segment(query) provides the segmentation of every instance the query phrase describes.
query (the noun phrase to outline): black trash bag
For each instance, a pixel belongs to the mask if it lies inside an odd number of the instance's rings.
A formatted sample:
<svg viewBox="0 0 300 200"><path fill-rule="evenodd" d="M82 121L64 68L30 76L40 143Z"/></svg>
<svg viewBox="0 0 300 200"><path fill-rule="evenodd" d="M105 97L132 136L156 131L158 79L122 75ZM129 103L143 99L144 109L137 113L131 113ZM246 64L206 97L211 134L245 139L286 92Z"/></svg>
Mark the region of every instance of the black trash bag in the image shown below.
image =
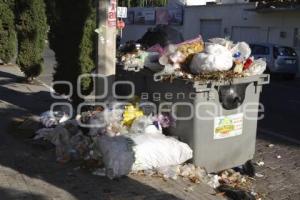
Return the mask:
<svg viewBox="0 0 300 200"><path fill-rule="evenodd" d="M250 193L249 192L234 188L230 186L226 185L222 185L217 188L217 190L220 192L224 193L226 194L224 195L233 200L255 200L256 198Z"/></svg>
<svg viewBox="0 0 300 200"><path fill-rule="evenodd" d="M250 177L255 177L256 171L255 167L251 160L250 160L248 161L243 165L235 168L233 169L238 172L239 172L243 175L248 175Z"/></svg>
<svg viewBox="0 0 300 200"><path fill-rule="evenodd" d="M147 32L144 34L142 38L137 41L139 43L144 47L148 48L156 44L160 44L163 48L164 47L170 44L177 44L183 42L183 37L181 33L175 29L168 25L157 25L157 26L153 28L149 28Z"/></svg>

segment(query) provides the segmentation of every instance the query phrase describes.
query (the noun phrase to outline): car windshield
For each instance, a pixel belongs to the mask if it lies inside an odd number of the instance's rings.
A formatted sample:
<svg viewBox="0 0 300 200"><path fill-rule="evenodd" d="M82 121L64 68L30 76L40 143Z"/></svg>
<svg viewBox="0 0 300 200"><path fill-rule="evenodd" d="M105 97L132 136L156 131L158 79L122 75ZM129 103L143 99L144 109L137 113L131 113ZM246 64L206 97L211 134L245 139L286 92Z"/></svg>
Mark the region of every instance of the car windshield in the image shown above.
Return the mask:
<svg viewBox="0 0 300 200"><path fill-rule="evenodd" d="M269 55L270 51L269 53L269 48L267 46L259 45L250 45L250 46L252 50L252 54L255 55Z"/></svg>
<svg viewBox="0 0 300 200"><path fill-rule="evenodd" d="M289 47L275 47L274 50L274 54L280 56L297 56L296 52L294 51L295 50Z"/></svg>

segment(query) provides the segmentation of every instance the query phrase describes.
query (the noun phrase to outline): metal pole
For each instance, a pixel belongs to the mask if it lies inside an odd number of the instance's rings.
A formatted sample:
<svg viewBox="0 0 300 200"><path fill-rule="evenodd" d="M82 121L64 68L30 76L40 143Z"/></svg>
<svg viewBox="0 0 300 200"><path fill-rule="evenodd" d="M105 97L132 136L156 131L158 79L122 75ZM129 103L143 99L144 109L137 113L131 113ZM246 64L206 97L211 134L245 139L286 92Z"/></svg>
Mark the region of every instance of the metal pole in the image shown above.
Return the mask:
<svg viewBox="0 0 300 200"><path fill-rule="evenodd" d="M116 67L116 22L117 18L116 14L117 6L117 0L99 0L98 9L98 28L99 32L98 37L98 48L97 73L106 77L109 83L106 86L102 78L96 78L96 96L101 96L107 92L107 96L103 98L95 98L96 102L104 101L112 95L112 85L114 81L115 77Z"/></svg>

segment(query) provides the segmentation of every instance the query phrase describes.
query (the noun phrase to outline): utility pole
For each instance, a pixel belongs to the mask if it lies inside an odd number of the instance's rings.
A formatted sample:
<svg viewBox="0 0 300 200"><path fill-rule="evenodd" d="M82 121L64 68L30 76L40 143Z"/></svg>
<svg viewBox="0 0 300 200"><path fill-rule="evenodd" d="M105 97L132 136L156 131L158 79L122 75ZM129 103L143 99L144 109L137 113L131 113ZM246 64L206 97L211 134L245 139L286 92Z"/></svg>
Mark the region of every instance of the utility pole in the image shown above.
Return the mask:
<svg viewBox="0 0 300 200"><path fill-rule="evenodd" d="M116 33L117 11L117 0L99 0L98 9L98 51L97 70L97 74L100 75L105 76L107 80L107 84L104 83L103 78L96 78L96 98L96 102L106 101L105 100L112 95L112 85L114 81L115 77L116 67ZM99 96L103 96L103 94L108 94L102 98L98 98Z"/></svg>

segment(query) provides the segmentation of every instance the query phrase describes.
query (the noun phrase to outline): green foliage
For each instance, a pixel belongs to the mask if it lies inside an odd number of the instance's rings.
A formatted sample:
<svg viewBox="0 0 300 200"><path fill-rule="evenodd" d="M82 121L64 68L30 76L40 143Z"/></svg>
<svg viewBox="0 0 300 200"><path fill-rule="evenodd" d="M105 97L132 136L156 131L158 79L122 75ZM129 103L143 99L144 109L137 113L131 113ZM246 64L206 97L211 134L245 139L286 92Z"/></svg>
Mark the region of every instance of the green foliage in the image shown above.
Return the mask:
<svg viewBox="0 0 300 200"><path fill-rule="evenodd" d="M16 0L17 32L18 30L18 55L17 62L19 66L24 73L27 78L31 78L40 75L43 67L43 52L47 35L47 19L46 15L45 4L43 0Z"/></svg>
<svg viewBox="0 0 300 200"><path fill-rule="evenodd" d="M14 0L0 0L0 59L6 63L10 62L15 55L16 51L17 41L14 22L13 4Z"/></svg>
<svg viewBox="0 0 300 200"><path fill-rule="evenodd" d="M91 73L93 69L95 69L96 54L97 40L97 35L95 31L96 27L97 27L96 18L96 9L95 9L91 7L89 11L90 13L85 22L83 29L83 33L81 43L79 47L79 56L80 74L87 74ZM93 82L91 78L84 78L82 81L81 90L85 93L89 93L93 85Z"/></svg>
<svg viewBox="0 0 300 200"><path fill-rule="evenodd" d="M49 39L51 48L55 53L57 64L55 69L54 80L57 81L67 81L71 82L74 88L74 91L72 99L75 105L80 101L76 93L78 76L85 73L90 73L95 67L95 55L97 36L94 30L96 29L96 13L97 1L90 0L86 1L78 0L47 0L48 20L50 27ZM91 79L83 79L81 87L84 93L88 93L92 87L92 83ZM58 93L65 94L69 92L68 87L61 85L57 85L55 89Z"/></svg>

